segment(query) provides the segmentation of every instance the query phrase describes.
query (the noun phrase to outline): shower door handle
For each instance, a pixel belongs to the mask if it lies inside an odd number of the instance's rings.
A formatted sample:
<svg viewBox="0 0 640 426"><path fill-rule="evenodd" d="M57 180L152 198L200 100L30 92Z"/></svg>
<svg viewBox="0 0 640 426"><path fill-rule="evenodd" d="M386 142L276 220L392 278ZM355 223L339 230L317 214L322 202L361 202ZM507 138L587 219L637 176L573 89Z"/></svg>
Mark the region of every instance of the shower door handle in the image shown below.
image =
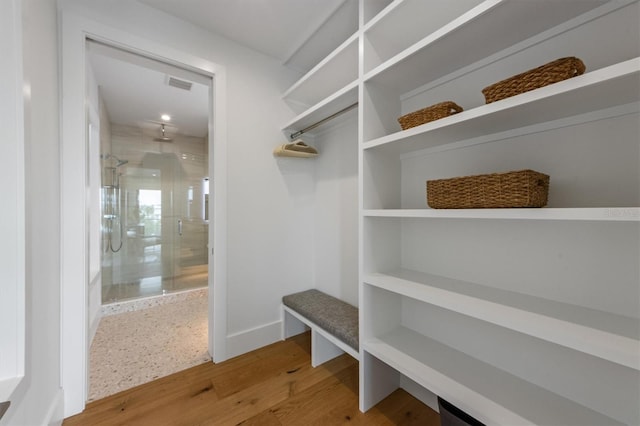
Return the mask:
<svg viewBox="0 0 640 426"><path fill-rule="evenodd" d="M178 219L178 232L181 237L182 235L182 226L183 224L181 219Z"/></svg>

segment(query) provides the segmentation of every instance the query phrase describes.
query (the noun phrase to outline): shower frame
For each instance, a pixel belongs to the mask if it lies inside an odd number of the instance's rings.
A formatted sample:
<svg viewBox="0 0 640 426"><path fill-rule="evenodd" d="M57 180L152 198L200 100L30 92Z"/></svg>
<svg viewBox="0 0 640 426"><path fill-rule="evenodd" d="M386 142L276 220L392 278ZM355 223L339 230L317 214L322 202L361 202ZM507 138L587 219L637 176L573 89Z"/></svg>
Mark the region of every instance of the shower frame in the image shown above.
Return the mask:
<svg viewBox="0 0 640 426"><path fill-rule="evenodd" d="M111 252L115 253L121 250L123 243L122 199L120 188L120 175L117 170L129 162L126 160L122 160L110 154L100 157L104 162L114 158L117 162L114 166L104 166L101 168L102 172L101 199L102 213L102 220L104 229L102 233L104 252ZM114 248L113 240L114 226L114 222L118 222L119 234L119 243L117 243L118 248Z"/></svg>

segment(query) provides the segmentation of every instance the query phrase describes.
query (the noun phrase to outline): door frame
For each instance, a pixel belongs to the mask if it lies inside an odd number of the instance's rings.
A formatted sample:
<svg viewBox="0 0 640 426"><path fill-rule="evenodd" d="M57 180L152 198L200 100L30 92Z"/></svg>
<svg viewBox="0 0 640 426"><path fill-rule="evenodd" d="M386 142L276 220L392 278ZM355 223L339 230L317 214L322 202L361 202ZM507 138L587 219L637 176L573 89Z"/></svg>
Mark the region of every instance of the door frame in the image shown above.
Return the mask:
<svg viewBox="0 0 640 426"><path fill-rule="evenodd" d="M89 231L88 226L89 202L86 198L88 181L85 92L86 72L86 42L88 38L134 53L202 74L213 79L209 95L209 168L213 183L210 197L214 199L208 238L209 244L209 282L209 325L208 346L214 362L225 360L227 330L226 311L227 279L226 262L227 149L226 102L226 67L207 60L131 34L121 29L115 28L63 11L60 37L61 51L61 159L61 238L60 243L61 265L61 384L64 394L64 417L83 412L87 398L89 341L88 318L89 261L88 251Z"/></svg>
<svg viewBox="0 0 640 426"><path fill-rule="evenodd" d="M0 249L0 266L3 272L3 280L0 291L0 394L0 404L7 402L25 377L26 317L26 276L25 272L26 258L26 242L25 224L26 220L25 193L25 141L29 136L25 134L25 107L29 106L30 96L26 94L26 88L23 70L23 8L21 0L10 0L0 5L0 49L3 53L3 63L0 67L0 126L3 130L3 154L6 161L0 171L0 178L5 184L3 188L3 199L6 205L0 213L0 230L3 236L3 245Z"/></svg>

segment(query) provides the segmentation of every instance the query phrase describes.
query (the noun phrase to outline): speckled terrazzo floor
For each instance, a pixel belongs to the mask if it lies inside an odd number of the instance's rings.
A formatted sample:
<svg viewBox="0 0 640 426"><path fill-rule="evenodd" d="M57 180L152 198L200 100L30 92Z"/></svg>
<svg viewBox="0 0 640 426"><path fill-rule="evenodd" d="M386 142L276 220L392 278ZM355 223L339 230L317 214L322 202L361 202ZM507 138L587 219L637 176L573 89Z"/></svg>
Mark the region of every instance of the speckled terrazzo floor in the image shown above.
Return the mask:
<svg viewBox="0 0 640 426"><path fill-rule="evenodd" d="M207 348L208 321L207 316L207 288L190 292L187 297L181 297L170 303L159 304L145 309L105 316L101 320L91 347L89 373L89 401L96 400L130 388L211 360Z"/></svg>

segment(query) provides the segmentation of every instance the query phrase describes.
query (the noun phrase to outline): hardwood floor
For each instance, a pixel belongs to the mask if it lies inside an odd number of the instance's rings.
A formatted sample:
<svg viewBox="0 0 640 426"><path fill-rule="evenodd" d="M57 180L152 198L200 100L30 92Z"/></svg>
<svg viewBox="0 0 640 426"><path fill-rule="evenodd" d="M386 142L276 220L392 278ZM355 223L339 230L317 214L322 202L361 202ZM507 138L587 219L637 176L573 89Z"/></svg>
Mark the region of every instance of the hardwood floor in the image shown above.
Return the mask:
<svg viewBox="0 0 640 426"><path fill-rule="evenodd" d="M283 342L279 342L219 364L206 363L88 404L85 411L64 421L63 426L132 425L174 425L178 426L239 425L283 426L292 425L412 425L439 426L439 415L404 391L399 389L364 415L358 409L358 362L346 354L313 369L310 364L310 334L306 333Z"/></svg>

